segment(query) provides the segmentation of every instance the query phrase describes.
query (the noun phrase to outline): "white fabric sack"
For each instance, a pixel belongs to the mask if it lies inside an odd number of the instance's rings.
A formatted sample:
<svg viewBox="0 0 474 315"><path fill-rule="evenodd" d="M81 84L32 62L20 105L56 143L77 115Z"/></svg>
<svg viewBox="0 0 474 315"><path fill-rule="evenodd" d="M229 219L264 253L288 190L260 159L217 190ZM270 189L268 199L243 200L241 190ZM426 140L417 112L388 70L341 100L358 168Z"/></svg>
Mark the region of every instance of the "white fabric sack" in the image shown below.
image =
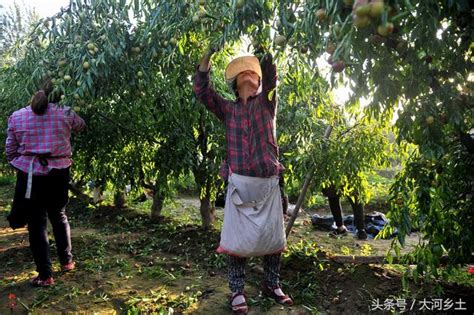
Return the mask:
<svg viewBox="0 0 474 315"><path fill-rule="evenodd" d="M243 257L261 256L269 254L279 253L285 249L286 245L286 239L284 229L283 214L280 189L278 184L279 180L276 176L269 178L250 177L232 173L229 178L224 213L224 221L221 236L220 246L218 251Z"/></svg>

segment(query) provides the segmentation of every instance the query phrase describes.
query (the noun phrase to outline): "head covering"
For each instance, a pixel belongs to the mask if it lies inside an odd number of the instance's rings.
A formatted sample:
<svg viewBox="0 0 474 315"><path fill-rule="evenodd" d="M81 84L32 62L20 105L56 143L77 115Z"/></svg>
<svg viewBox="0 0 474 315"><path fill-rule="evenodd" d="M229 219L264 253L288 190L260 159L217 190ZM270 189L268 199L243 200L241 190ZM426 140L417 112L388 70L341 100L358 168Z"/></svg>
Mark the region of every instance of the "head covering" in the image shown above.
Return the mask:
<svg viewBox="0 0 474 315"><path fill-rule="evenodd" d="M225 79L227 83L232 83L235 79L239 73L249 70L254 72L258 75L261 80L262 74L259 61L257 57L253 56L242 56L244 57L239 57L231 61L226 68L225 73Z"/></svg>

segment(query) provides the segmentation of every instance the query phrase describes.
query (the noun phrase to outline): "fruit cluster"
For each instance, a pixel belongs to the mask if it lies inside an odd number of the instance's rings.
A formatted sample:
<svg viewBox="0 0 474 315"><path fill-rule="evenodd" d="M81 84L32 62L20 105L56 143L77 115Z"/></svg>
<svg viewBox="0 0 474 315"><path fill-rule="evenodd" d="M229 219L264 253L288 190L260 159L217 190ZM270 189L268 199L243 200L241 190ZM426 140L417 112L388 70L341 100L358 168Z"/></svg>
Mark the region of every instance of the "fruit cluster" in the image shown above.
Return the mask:
<svg viewBox="0 0 474 315"><path fill-rule="evenodd" d="M387 13L392 9L381 0L357 0L356 1L350 0L344 0L344 5L347 7L352 7L352 14L353 26L358 29L362 29L367 27L372 23L380 23L376 29L376 34L371 36L371 41L377 40L383 42L383 38L388 36L393 32L394 28L393 23L386 21L388 19L382 17L385 11ZM346 66L345 62L342 58L338 57L335 58L334 54L337 48L336 44L330 41L326 47L326 51L330 56L327 61L331 65L334 72L342 72ZM324 9L321 9L316 12L319 20L324 20L326 17L326 13Z"/></svg>
<svg viewBox="0 0 474 315"><path fill-rule="evenodd" d="M370 2L367 0L356 0L353 4L353 25L357 28L361 29L367 27L371 24L372 20L378 21L387 8L383 0L371 0ZM392 22L387 22L377 26L377 33L382 36L387 36L393 32L394 26ZM346 1L345 3L349 4L350 2Z"/></svg>

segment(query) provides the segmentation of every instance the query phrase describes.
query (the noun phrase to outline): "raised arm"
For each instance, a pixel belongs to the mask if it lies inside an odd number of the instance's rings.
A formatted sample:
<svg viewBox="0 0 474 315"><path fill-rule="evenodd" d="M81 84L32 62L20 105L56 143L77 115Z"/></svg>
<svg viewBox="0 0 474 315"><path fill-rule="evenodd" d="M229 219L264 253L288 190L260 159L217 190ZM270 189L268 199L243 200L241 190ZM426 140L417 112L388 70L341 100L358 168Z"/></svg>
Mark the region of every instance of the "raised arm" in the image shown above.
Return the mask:
<svg viewBox="0 0 474 315"><path fill-rule="evenodd" d="M75 112L69 107L68 107L63 108L67 121L70 123L71 129L72 131L77 133L82 131L85 129L86 125L84 120Z"/></svg>
<svg viewBox="0 0 474 315"><path fill-rule="evenodd" d="M84 130L86 126L85 122L77 113L73 112L72 113L72 130L75 132L80 132Z"/></svg>
<svg viewBox="0 0 474 315"><path fill-rule="evenodd" d="M8 162L12 162L19 154L18 153L19 144L16 138L14 129L12 115L8 120L7 138L6 141L6 152L7 160Z"/></svg>
<svg viewBox="0 0 474 315"><path fill-rule="evenodd" d="M199 65L198 70L202 72L208 72L210 68L210 60L213 54L214 54L214 50L212 49L208 49L204 54Z"/></svg>
<svg viewBox="0 0 474 315"><path fill-rule="evenodd" d="M261 62L262 76L262 94L265 99L265 103L269 105L271 110L275 116L276 112L276 90L277 76L276 67L273 63L273 57L270 53L266 53L262 58L260 64Z"/></svg>
<svg viewBox="0 0 474 315"><path fill-rule="evenodd" d="M199 65L197 69L194 81L193 90L198 100L205 104L207 108L215 114L221 121L225 121L225 109L227 101L218 94L213 88L210 83L209 75L210 63L210 59L214 51L211 49L206 52L203 56Z"/></svg>

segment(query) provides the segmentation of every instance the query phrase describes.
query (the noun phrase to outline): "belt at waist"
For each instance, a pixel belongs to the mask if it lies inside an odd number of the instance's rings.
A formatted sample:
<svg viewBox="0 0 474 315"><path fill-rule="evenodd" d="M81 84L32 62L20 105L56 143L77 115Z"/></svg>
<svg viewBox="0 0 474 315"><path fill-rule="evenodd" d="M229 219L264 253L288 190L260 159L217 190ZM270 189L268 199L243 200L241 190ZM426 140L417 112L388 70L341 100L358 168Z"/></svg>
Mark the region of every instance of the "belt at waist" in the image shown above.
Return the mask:
<svg viewBox="0 0 474 315"><path fill-rule="evenodd" d="M21 154L24 156L32 156L36 158L32 159L31 163L34 163L34 160L37 159L39 159L38 160L42 166L48 166L48 159L54 159L69 158L69 156L51 156L51 153L36 154L32 153L27 153L29 154Z"/></svg>
<svg viewBox="0 0 474 315"><path fill-rule="evenodd" d="M68 158L68 156L51 156L51 153L46 153L42 154L22 154L25 156L32 156L34 157L31 161L28 168L28 175L26 191L25 196L26 199L30 199L31 197L32 184L33 176L33 165L35 160L38 159L39 163L43 166L48 166L48 159Z"/></svg>

